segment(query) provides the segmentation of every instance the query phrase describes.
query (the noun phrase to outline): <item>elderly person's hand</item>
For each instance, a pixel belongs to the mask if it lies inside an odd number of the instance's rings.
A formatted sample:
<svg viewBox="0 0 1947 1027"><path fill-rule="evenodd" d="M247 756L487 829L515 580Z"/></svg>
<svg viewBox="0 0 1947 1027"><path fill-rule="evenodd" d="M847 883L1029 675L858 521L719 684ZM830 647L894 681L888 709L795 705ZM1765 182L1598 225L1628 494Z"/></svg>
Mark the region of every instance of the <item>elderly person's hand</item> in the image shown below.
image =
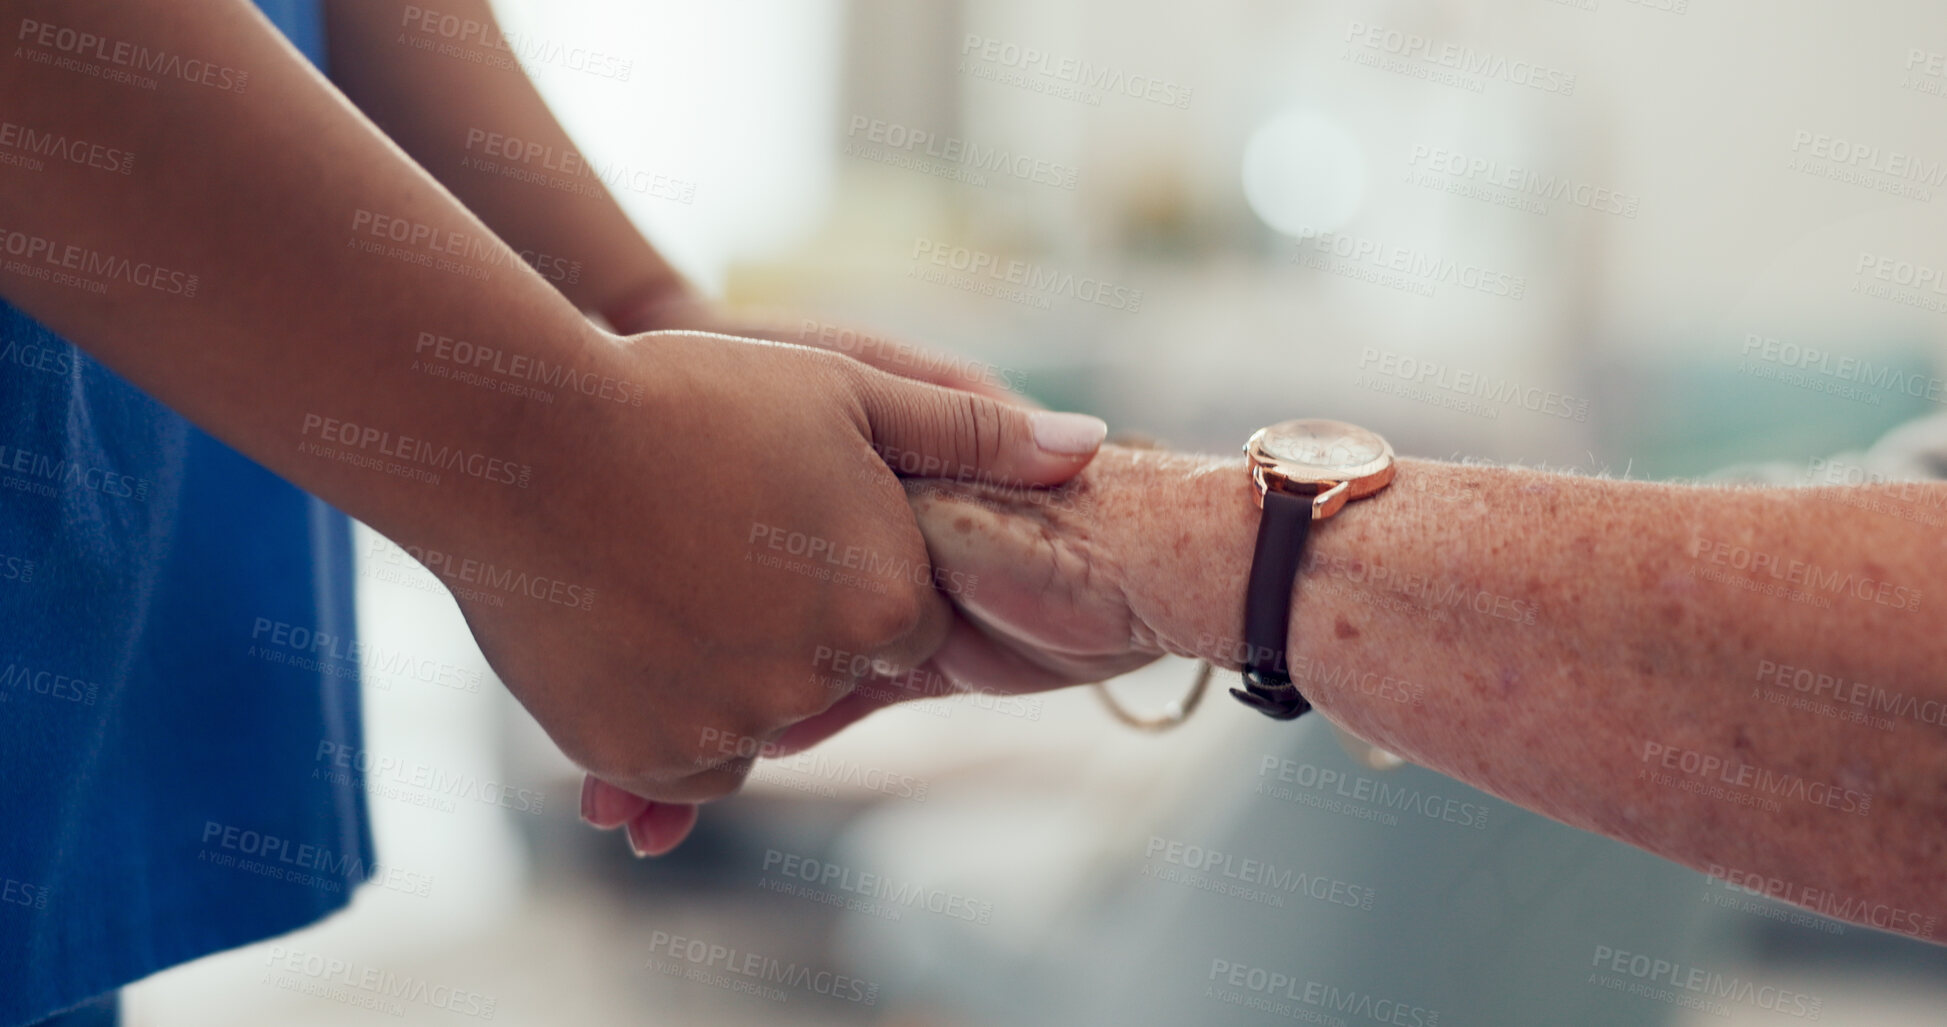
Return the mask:
<svg viewBox="0 0 1947 1027"><path fill-rule="evenodd" d="M1145 512L1183 511L1178 483L1196 471L1197 458L1109 446L1100 453L1100 473L1084 473L1061 489L990 488L977 484L909 479L906 488L934 563L978 581L955 605L992 645L950 645L935 653L935 666L962 688L991 691L1029 691L1104 680L1138 668L1166 652L1192 653L1191 641L1157 632L1168 611L1154 608L1152 532L1173 530L1149 521Z"/></svg>

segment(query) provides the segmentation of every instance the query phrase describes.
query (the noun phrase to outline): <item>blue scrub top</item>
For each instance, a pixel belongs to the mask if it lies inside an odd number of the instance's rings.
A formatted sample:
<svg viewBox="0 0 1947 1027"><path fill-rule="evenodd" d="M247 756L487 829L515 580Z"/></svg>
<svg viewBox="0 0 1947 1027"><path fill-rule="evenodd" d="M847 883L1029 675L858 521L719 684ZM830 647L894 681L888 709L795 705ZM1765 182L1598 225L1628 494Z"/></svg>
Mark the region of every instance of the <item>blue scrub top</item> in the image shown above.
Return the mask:
<svg viewBox="0 0 1947 1027"><path fill-rule="evenodd" d="M376 874L362 793L329 756L360 745L358 667L344 658L354 635L349 520L185 422L18 310L0 302L0 1027L31 1023L168 966L302 927L345 905L355 885ZM317 0L259 0L259 5L314 63L323 64Z"/></svg>

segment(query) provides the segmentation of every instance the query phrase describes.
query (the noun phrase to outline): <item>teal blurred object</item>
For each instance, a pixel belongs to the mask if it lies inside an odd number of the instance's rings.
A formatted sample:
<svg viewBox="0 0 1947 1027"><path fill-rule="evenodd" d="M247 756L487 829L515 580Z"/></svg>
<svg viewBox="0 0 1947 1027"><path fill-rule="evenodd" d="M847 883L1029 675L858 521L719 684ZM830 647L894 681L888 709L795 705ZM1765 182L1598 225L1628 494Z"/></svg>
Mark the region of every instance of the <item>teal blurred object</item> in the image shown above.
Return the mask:
<svg viewBox="0 0 1947 1027"><path fill-rule="evenodd" d="M1597 420L1606 472L1641 479L1703 476L1729 465L1757 461L1796 461L1866 447L1898 424L1947 409L1947 383L1939 388L1940 403L1887 386L1878 387L1811 370L1796 379L1813 387L1758 376L1753 370L1786 370L1760 361L1713 361L1615 364L1598 371ZM1867 352L1839 342L1828 351L1853 356L1893 371L1888 381L1899 381L1900 374L1929 383L1938 373L1931 347L1919 344L1890 345ZM1697 350L1722 348L1700 344Z"/></svg>

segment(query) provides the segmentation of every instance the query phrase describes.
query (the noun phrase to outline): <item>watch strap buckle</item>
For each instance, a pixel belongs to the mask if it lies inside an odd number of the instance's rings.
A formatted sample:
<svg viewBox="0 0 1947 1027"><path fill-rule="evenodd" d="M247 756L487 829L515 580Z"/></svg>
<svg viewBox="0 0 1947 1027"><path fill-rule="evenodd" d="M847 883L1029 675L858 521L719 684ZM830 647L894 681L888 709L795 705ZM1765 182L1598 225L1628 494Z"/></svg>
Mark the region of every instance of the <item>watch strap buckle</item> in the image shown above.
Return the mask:
<svg viewBox="0 0 1947 1027"><path fill-rule="evenodd" d="M1295 720L1313 708L1310 702L1304 698L1287 674L1280 672L1263 672L1247 666L1242 672L1246 689L1231 688L1230 694L1244 704L1276 720Z"/></svg>

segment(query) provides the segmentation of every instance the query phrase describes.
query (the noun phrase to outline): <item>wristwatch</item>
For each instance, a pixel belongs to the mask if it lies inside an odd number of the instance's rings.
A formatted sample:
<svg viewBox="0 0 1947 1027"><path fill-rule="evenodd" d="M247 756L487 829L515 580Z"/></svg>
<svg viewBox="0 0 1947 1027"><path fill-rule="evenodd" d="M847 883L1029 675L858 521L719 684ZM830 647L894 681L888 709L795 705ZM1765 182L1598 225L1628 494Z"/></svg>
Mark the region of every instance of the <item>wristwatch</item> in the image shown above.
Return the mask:
<svg viewBox="0 0 1947 1027"><path fill-rule="evenodd" d="M1286 656L1292 593L1312 521L1333 517L1347 502L1371 496L1390 484L1396 470L1393 450L1383 438L1360 427L1332 420L1308 419L1281 422L1258 430L1245 445L1257 503L1262 511L1247 591L1244 638L1247 658L1242 671L1245 688L1230 690L1239 701L1275 719L1293 720L1312 708L1292 682Z"/></svg>

